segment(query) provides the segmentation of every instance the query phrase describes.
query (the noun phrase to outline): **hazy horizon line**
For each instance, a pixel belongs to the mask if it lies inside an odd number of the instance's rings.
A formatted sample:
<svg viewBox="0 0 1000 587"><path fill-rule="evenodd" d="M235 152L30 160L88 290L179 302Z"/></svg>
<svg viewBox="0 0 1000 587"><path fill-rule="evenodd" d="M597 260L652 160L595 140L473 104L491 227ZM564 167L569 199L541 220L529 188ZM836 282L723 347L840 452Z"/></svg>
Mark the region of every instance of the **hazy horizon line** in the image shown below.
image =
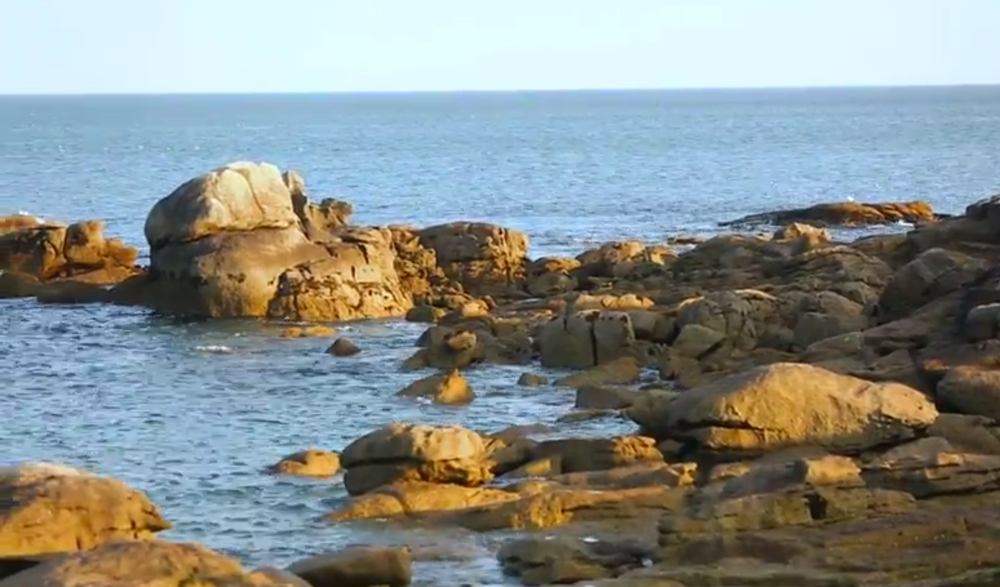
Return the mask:
<svg viewBox="0 0 1000 587"><path fill-rule="evenodd" d="M894 89L992 88L1000 88L1000 82L966 83L875 84L837 85L772 85L748 86L635 87L605 88L590 87L570 88L477 89L430 89L408 90L300 90L266 91L262 90L240 91L189 91L77 92L0 92L0 98L23 97L98 97L183 96L267 96L320 95L394 96L422 94L496 94L543 93L681 92L772 91Z"/></svg>

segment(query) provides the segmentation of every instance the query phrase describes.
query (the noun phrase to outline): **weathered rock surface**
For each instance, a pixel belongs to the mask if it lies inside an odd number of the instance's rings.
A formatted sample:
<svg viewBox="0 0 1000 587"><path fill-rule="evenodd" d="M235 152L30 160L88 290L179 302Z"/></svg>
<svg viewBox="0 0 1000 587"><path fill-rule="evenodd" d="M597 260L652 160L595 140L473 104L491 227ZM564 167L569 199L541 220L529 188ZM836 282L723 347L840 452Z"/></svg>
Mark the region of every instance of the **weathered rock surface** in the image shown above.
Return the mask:
<svg viewBox="0 0 1000 587"><path fill-rule="evenodd" d="M1000 370L979 368L972 366L960 366L949 370L937 386L937 400L954 411L965 414L985 416L996 420L1000 419Z"/></svg>
<svg viewBox="0 0 1000 587"><path fill-rule="evenodd" d="M383 486L401 482L420 481L476 487L492 480L484 439L476 433L459 426L436 428L424 425L392 424L367 434L348 445L341 454L341 461L346 470L344 481L350 495L359 495Z"/></svg>
<svg viewBox="0 0 1000 587"><path fill-rule="evenodd" d="M117 480L89 474L66 467L41 463L30 463L0 468L0 556L28 556L90 549L107 542L118 540L143 540L152 538L156 533L171 527L147 496Z"/></svg>
<svg viewBox="0 0 1000 587"><path fill-rule="evenodd" d="M604 312L597 310L586 310L560 318L556 318L544 326L539 337L542 366L581 369L605 363L630 354L636 339L630 315L625 312Z"/></svg>
<svg viewBox="0 0 1000 587"><path fill-rule="evenodd" d="M293 198L302 199L301 186L282 175L274 165L239 162L228 165L186 182L152 208L144 228L151 251L151 264L143 301L154 309L167 314L207 317L265 317L318 321L403 315L412 302L402 289L395 268L395 255L391 233L384 229L327 226L320 230L307 231L293 204ZM314 224L315 218L304 220Z"/></svg>
<svg viewBox="0 0 1000 587"><path fill-rule="evenodd" d="M335 340L327 350L326 353L338 357L346 357L353 356L361 352L361 349L350 339L341 337Z"/></svg>
<svg viewBox="0 0 1000 587"><path fill-rule="evenodd" d="M0 272L8 282L18 280L19 286L8 285L0 287L0 297L29 297L42 292L65 291L52 289L57 285L74 286L99 286L116 284L139 272L136 262L138 251L116 239L105 239L103 222L95 221L78 222L67 226L61 224L13 221L11 217L0 218L0 225L8 226L7 230L0 232Z"/></svg>
<svg viewBox="0 0 1000 587"><path fill-rule="evenodd" d="M895 383L875 383L804 364L779 363L753 369L674 396L651 396L630 408L629 414L642 428L658 438L673 438L708 450L726 452L759 452L806 445L823 447L830 451L850 453L901 442L914 437L933 424L938 414L933 404L917 390Z"/></svg>
<svg viewBox="0 0 1000 587"><path fill-rule="evenodd" d="M631 388L620 386L594 385L585 385L577 389L574 407L584 409L600 409L617 410L629 407L636 402L640 394Z"/></svg>
<svg viewBox="0 0 1000 587"><path fill-rule="evenodd" d="M549 381L545 376L527 372L520 375L517 381L517 385L524 387L540 387L548 385Z"/></svg>
<svg viewBox="0 0 1000 587"><path fill-rule="evenodd" d="M432 368L445 370L460 369L482 363L509 365L523 365L531 362L533 354L532 341L527 331L516 323L512 324L490 317L465 321L451 326L441 325L429 328L418 342L422 347L404 363L405 367L413 369Z"/></svg>
<svg viewBox="0 0 1000 587"><path fill-rule="evenodd" d="M883 323L903 318L912 314L921 307L934 300L956 291L978 279L986 269L986 263L980 259L957 252L939 248L935 248L924 252L895 272L883 291L878 302L878 319Z"/></svg>
<svg viewBox="0 0 1000 587"><path fill-rule="evenodd" d="M87 587L96 585L178 587L273 587L290 585L261 573L250 573L243 569L237 561L199 545L158 541L116 542L104 544L92 549L47 559L30 568L0 581L1 587Z"/></svg>
<svg viewBox="0 0 1000 587"><path fill-rule="evenodd" d="M661 547L655 567L625 577L641 576L680 580L686 585L885 585L902 586L987 585L980 569L1000 560L996 530L1000 512L989 504L996 489L996 458L953 454L942 439L927 438L891 449L860 466L847 457L819 456L787 459L773 458L739 465L727 465L733 474L716 476L689 498L685 507L662 516L659 526ZM981 500L968 496L986 492Z"/></svg>
<svg viewBox="0 0 1000 587"><path fill-rule="evenodd" d="M466 291L474 295L508 295L513 291L524 289L526 277L528 238L522 233L486 223L457 222L425 228L419 232L420 245L435 252L438 265L445 275L461 284Z"/></svg>

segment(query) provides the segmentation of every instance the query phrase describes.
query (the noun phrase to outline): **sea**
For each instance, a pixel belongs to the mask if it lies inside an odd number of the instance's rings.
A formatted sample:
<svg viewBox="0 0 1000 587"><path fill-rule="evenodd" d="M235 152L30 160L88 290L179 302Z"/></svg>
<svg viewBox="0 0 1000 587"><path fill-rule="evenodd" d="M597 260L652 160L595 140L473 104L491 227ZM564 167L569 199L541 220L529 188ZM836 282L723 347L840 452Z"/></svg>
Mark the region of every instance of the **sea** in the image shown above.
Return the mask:
<svg viewBox="0 0 1000 587"><path fill-rule="evenodd" d="M0 96L0 215L22 212L53 220L102 219L108 233L147 251L141 227L151 206L187 179L234 160L266 161L300 172L313 199L335 197L353 203L355 223L429 225L459 220L494 222L529 234L532 256L574 255L607 241L634 239L656 244L677 236L712 236L719 222L766 210L852 199L859 202L926 200L942 213L960 213L975 200L1000 192L1000 87L818 89L290 95ZM243 320L183 324L138 309L94 305L41 307L32 300L0 300L0 464L39 460L62 463L119 478L147 492L175 526L164 538L199 542L241 559L247 566L287 564L305 556L354 544L407 544L413 548L417 584L506 585L492 554L505 534L479 535L453 530L405 527L387 520L335 525L321 518L347 500L339 481L269 477L262 469L289 453L309 447L340 450L353 439L388 422L457 423L488 433L516 424L553 423L573 408L572 390L516 387L520 367L479 367L466 374L478 396L468 407L442 407L394 396L418 375L399 370L424 327L394 319L338 325L364 352L339 360L323 353L331 340L279 338L280 324ZM555 434L568 437L632 432L628 423L615 419L556 425ZM870 231L838 232L840 238L856 238Z"/></svg>

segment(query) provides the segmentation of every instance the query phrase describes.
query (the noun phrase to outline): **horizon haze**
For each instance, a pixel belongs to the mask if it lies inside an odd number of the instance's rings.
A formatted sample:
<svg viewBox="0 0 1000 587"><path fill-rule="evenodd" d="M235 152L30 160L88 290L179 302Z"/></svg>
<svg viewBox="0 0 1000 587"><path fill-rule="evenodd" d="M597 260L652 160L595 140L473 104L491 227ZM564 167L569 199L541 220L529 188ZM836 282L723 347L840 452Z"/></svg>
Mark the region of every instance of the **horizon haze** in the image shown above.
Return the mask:
<svg viewBox="0 0 1000 587"><path fill-rule="evenodd" d="M1000 84L1000 71L993 62L1000 53L1000 41L990 29L1000 18L1000 3L989 0L758 0L703 0L699 1L623 0L612 10L600 0L549 0L544 3L514 0L498 5L439 0L411 4L395 0L374 0L363 4L337 0L285 0L280 11L235 0L147 0L139 4L128 0L35 0L30 3L8 2L0 29L0 55L4 55L0 95L97 94L380 93L648 89L724 89L981 85Z"/></svg>

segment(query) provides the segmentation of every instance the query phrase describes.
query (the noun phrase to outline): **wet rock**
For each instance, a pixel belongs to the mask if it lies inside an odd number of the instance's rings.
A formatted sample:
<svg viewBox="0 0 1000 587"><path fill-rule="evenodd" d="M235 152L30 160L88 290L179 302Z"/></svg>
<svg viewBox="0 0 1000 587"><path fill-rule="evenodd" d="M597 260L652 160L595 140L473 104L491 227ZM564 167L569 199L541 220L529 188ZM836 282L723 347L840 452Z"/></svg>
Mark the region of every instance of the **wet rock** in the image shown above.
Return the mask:
<svg viewBox="0 0 1000 587"><path fill-rule="evenodd" d="M539 387L548 385L548 379L544 376L526 372L521 374L518 379L517 385L524 387Z"/></svg>
<svg viewBox="0 0 1000 587"><path fill-rule="evenodd" d="M30 297L37 295L42 287L41 282L35 277L28 275L6 271L0 272L0 299L4 299Z"/></svg>
<svg viewBox="0 0 1000 587"><path fill-rule="evenodd" d="M381 486L400 482L419 481L456 484L466 486L478 486L492 479L484 439L474 432L458 426L436 428L424 425L392 424L367 434L348 445L341 454L342 465L347 469L344 480L348 494L358 495L371 491Z"/></svg>
<svg viewBox="0 0 1000 587"><path fill-rule="evenodd" d="M342 226L328 238L311 240L294 209L291 188L274 165L236 162L186 182L151 208L144 231L150 247L150 268L143 297L146 304L165 314L198 317L262 317L316 321L328 321L403 315L412 303L401 287L394 265L395 255L390 230Z"/></svg>
<svg viewBox="0 0 1000 587"><path fill-rule="evenodd" d="M513 425L495 433L489 435L490 438L500 440L507 443L526 438L533 435L554 433L555 429L551 426L544 424L528 424L526 425Z"/></svg>
<svg viewBox="0 0 1000 587"><path fill-rule="evenodd" d="M641 373L641 365L634 357L622 357L581 372L575 373L558 379L554 384L558 386L578 388L590 385L620 385L633 383L639 380Z"/></svg>
<svg viewBox="0 0 1000 587"><path fill-rule="evenodd" d="M618 410L606 409L579 409L562 415L557 418L557 423L572 424L604 419L620 418L621 414Z"/></svg>
<svg viewBox="0 0 1000 587"><path fill-rule="evenodd" d="M280 334L281 338L323 338L335 336L337 332L334 328L321 325L309 325L305 326L288 327L282 330Z"/></svg>
<svg viewBox="0 0 1000 587"><path fill-rule="evenodd" d="M928 203L916 201L901 203L872 203L844 202L819 204L804 208L781 210L751 215L732 221L720 222L719 226L760 225L764 224L781 225L793 223L800 223L823 227L881 225L902 222L914 223L921 222L936 222L939 218Z"/></svg>
<svg viewBox="0 0 1000 587"><path fill-rule="evenodd" d="M340 456L334 452L311 448L285 456L278 462L270 467L270 472L274 474L309 477L332 477L340 471Z"/></svg>
<svg viewBox="0 0 1000 587"><path fill-rule="evenodd" d="M448 314L448 309L427 305L419 305L412 308L406 313L405 318L408 322L425 323L436 323Z"/></svg>
<svg viewBox="0 0 1000 587"><path fill-rule="evenodd" d="M196 544L172 543L158 540L113 542L100 545L95 548L48 559L33 567L0 581L2 587L33 587L42 585L54 587L82 587L92 585L152 585L166 587L183 587L193 585L209 587L267 587L288 586L286 582L275 580L263 574L249 574L235 560Z"/></svg>
<svg viewBox="0 0 1000 587"><path fill-rule="evenodd" d="M638 392L632 389L623 387L596 385L585 385L577 389L574 407L581 409L616 410L626 408L632 405L638 396Z"/></svg>
<svg viewBox="0 0 1000 587"><path fill-rule="evenodd" d="M35 293L37 302L41 304L82 304L105 303L111 300L109 290L104 286L70 280L58 280L39 285Z"/></svg>
<svg viewBox="0 0 1000 587"><path fill-rule="evenodd" d="M334 342L326 351L326 353L338 357L344 357L353 356L360 353L361 349L352 341L346 338L337 338Z"/></svg>
<svg viewBox="0 0 1000 587"><path fill-rule="evenodd" d="M552 320L543 327L538 338L542 365L547 367L583 369L608 362L629 354L636 339L629 313L593 310L586 310Z"/></svg>
<svg viewBox="0 0 1000 587"><path fill-rule="evenodd" d="M158 509L144 493L131 488L119 481L82 472L66 467L41 462L0 467L0 495L8 498L0 501L0 556L27 556L89 549L114 540L143 540L152 538L155 533L171 528Z"/></svg>
<svg viewBox="0 0 1000 587"><path fill-rule="evenodd" d="M469 386L467 381L457 369L447 372L426 377L412 383L399 392L399 396L416 398L420 397L431 398L435 403L444 404L463 404L470 403L474 398L474 392Z"/></svg>
<svg viewBox="0 0 1000 587"><path fill-rule="evenodd" d="M288 567L288 571L302 578L314 587L372 587L376 586L403 587L410 584L412 577L412 562L409 550L405 548L389 548L366 546L348 548L337 552L319 555L294 563Z"/></svg>
<svg viewBox="0 0 1000 587"><path fill-rule="evenodd" d="M749 370L682 393L675 397L650 395L627 412L643 429L659 438L673 438L711 451L752 453L806 445L823 447L830 451L848 453L908 440L932 425L938 415L934 405L916 390L896 383L874 383L803 364L779 363Z"/></svg>
<svg viewBox="0 0 1000 587"><path fill-rule="evenodd" d="M960 366L949 370L937 386L937 400L953 410L961 414L986 416L995 420L1000 418L1000 370L987 369L970 366Z"/></svg>
<svg viewBox="0 0 1000 587"><path fill-rule="evenodd" d="M513 291L524 290L526 274L528 239L525 234L494 225L483 223L456 222L426 228L419 232L420 245L435 251L438 263L445 275L461 284L465 290L473 295L510 295Z"/></svg>
<svg viewBox="0 0 1000 587"><path fill-rule="evenodd" d="M420 338L424 346L404 362L404 366L411 369L432 368L444 370L459 369L482 363L514 365L530 364L532 356L532 346L530 337L524 331L516 330L505 332L502 323L490 319L469 322L454 326L440 326L432 327Z"/></svg>

